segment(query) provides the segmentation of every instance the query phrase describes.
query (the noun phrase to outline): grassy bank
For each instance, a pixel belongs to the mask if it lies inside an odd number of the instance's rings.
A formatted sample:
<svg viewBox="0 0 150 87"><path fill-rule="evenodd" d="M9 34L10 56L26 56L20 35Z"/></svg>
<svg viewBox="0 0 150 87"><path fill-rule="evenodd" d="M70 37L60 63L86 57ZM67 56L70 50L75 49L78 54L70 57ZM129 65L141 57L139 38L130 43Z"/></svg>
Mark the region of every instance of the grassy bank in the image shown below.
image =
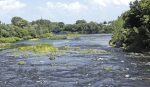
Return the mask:
<svg viewBox="0 0 150 87"><path fill-rule="evenodd" d="M56 35L52 33L45 33L47 34L43 34L40 36L35 38L30 36L25 36L24 38L14 37L0 37L0 43L15 43L16 41L25 40L38 40L38 38L48 38L52 40L57 40L64 39L68 39L79 36L81 34L75 33L71 33L64 35Z"/></svg>

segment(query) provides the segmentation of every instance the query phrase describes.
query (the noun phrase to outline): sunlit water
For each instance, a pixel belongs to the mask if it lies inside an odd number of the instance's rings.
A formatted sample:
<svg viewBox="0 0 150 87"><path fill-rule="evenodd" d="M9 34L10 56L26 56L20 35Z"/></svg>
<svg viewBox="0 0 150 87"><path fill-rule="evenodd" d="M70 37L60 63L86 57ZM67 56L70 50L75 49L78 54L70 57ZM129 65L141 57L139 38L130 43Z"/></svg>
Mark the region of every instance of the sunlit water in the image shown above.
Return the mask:
<svg viewBox="0 0 150 87"><path fill-rule="evenodd" d="M111 54L82 54L71 51L66 53L63 55L59 56L54 60L49 60L48 58L48 54L42 54L27 52L19 52L14 48L0 51L0 87L150 87L150 56L146 55L129 53L128 54L117 48L112 48L108 46L108 43L111 37L111 35L106 34L103 34L99 35L83 35L79 37L73 39L65 40L53 40L43 39L35 41L22 41L15 43L18 45L31 45L44 42L44 43L48 43L52 44L57 47L64 46L79 47L82 49L100 49L105 50ZM18 65L17 62L21 60L26 61L26 65Z"/></svg>

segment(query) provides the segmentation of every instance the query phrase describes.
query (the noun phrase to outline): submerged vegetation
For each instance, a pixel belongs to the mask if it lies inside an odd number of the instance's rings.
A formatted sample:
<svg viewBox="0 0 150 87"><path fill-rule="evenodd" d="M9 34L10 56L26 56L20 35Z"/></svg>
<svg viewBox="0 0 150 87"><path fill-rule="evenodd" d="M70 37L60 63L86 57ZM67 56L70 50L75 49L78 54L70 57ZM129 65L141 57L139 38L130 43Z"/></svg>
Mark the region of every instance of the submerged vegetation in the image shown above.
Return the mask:
<svg viewBox="0 0 150 87"><path fill-rule="evenodd" d="M58 48L60 50L68 50L72 48L69 46L63 46Z"/></svg>
<svg viewBox="0 0 150 87"><path fill-rule="evenodd" d="M110 53L104 50L91 49L82 49L78 51L83 54L108 54Z"/></svg>
<svg viewBox="0 0 150 87"><path fill-rule="evenodd" d="M38 53L50 53L48 52L53 53L58 51L58 49L57 48L49 44L37 44L33 46L23 46L16 48L20 51L26 51Z"/></svg>
<svg viewBox="0 0 150 87"><path fill-rule="evenodd" d="M0 43L0 49L10 48L11 47L15 45L12 43Z"/></svg>
<svg viewBox="0 0 150 87"><path fill-rule="evenodd" d="M113 69L113 67L111 66L105 66L101 67L102 69L108 71L112 71Z"/></svg>
<svg viewBox="0 0 150 87"><path fill-rule="evenodd" d="M16 63L19 65L25 65L27 63L24 61L20 61Z"/></svg>
<svg viewBox="0 0 150 87"><path fill-rule="evenodd" d="M49 60L55 60L56 57L54 55L50 55L52 56L49 56Z"/></svg>
<svg viewBox="0 0 150 87"><path fill-rule="evenodd" d="M110 42L110 45L119 47L123 47L124 49L128 51L139 52L146 51L150 51L150 1L148 0L137 0L132 3L130 3L130 10L127 11L120 16L117 20L112 23L113 29L113 34L112 38Z"/></svg>
<svg viewBox="0 0 150 87"><path fill-rule="evenodd" d="M39 44L26 46L21 46L17 48L20 52L25 52L26 51L36 53L50 53L51 55L49 57L50 60L53 59L54 56L59 56L59 54L63 54L69 51L71 51L82 54L108 54L110 53L104 50L96 49L82 49L79 47L72 47L68 46L54 47L53 45L42 43Z"/></svg>

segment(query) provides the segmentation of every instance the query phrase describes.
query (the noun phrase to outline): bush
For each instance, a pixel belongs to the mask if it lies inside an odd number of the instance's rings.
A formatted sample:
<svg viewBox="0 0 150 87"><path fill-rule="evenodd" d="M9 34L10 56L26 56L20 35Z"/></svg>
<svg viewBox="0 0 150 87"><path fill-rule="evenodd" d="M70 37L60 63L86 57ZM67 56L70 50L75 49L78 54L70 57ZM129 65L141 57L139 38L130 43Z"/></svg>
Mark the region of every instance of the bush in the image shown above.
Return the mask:
<svg viewBox="0 0 150 87"><path fill-rule="evenodd" d="M52 33L46 33L41 35L40 34L40 38L42 38L53 37L55 35Z"/></svg>

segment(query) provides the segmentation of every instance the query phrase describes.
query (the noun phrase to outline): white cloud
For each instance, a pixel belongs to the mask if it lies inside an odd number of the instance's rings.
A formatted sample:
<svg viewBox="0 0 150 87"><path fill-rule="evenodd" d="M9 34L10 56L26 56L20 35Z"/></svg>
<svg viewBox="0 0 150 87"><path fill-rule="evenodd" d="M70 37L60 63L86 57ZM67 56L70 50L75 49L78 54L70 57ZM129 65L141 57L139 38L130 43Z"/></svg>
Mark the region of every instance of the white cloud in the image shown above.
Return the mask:
<svg viewBox="0 0 150 87"><path fill-rule="evenodd" d="M22 8L26 6L26 4L22 3L18 0L0 0L0 10L8 11L13 10L17 10Z"/></svg>
<svg viewBox="0 0 150 87"><path fill-rule="evenodd" d="M136 0L93 0L94 5L95 4L99 5L101 7L106 7L114 5L117 6L128 6L130 2L134 1ZM91 1L92 1L92 0L91 0Z"/></svg>
<svg viewBox="0 0 150 87"><path fill-rule="evenodd" d="M50 9L65 9L65 10L79 13L80 12L87 9L87 6L78 2L67 3L69 4L65 3L55 2L56 3L52 2L47 2L46 4L49 10Z"/></svg>

